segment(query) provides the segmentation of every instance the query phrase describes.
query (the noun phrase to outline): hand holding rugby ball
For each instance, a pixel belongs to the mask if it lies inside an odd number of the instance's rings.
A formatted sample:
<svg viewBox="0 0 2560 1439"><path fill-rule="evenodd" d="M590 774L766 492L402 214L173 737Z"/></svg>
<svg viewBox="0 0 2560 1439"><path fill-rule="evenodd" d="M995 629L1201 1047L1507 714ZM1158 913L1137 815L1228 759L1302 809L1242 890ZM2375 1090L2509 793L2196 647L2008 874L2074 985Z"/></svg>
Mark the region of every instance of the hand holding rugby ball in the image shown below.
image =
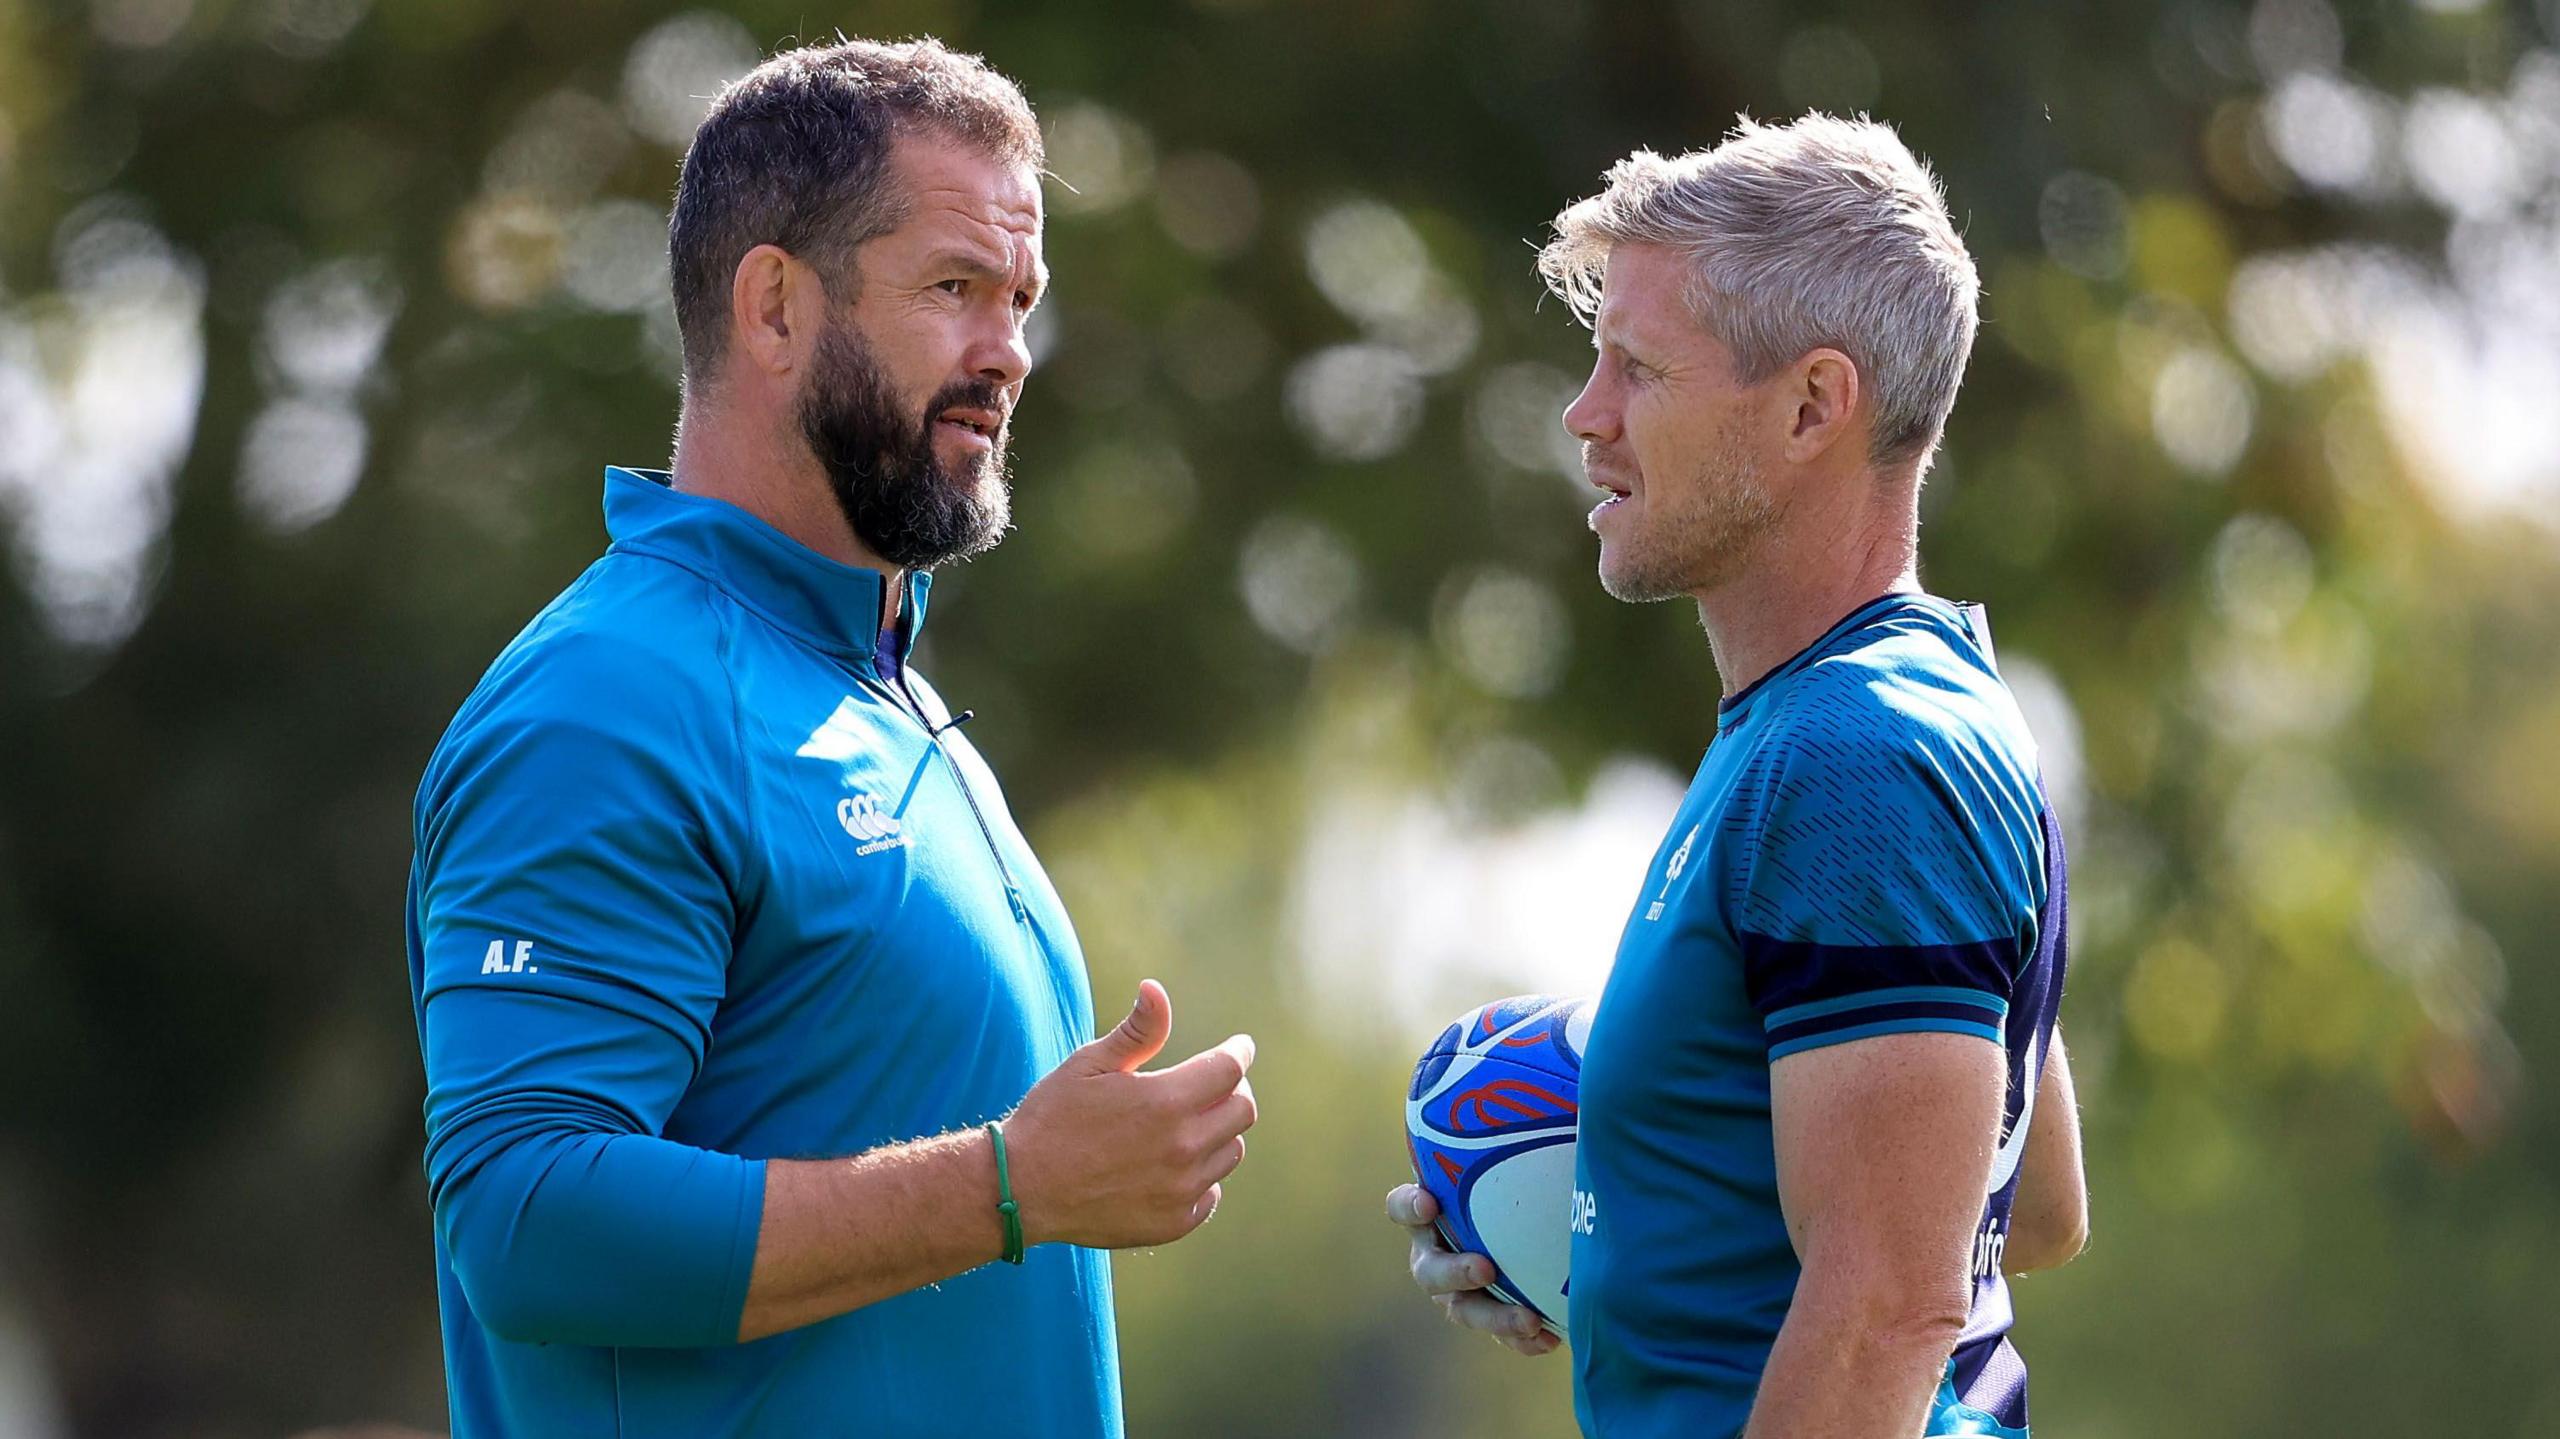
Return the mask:
<svg viewBox="0 0 2560 1439"><path fill-rule="evenodd" d="M1590 1026L1591 1002L1536 995L1500 1000L1471 1012L1445 1030L1417 1064L1406 1107L1409 1144L1419 1183L1439 1207L1438 1229L1452 1250L1488 1256L1497 1272L1488 1292L1534 1312L1551 1332L1563 1334L1581 1057Z"/></svg>

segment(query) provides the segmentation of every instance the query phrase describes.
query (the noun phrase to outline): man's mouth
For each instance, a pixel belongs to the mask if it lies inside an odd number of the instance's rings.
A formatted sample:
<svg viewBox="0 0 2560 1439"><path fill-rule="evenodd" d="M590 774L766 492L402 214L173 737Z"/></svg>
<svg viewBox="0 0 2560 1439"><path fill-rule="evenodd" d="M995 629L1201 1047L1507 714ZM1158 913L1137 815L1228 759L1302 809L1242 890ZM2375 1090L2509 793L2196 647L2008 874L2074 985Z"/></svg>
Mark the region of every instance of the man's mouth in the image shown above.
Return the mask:
<svg viewBox="0 0 2560 1439"><path fill-rule="evenodd" d="M969 444L990 447L1003 425L1003 416L995 410L966 407L954 407L943 411L937 417L937 424L957 431L969 437Z"/></svg>
<svg viewBox="0 0 2560 1439"><path fill-rule="evenodd" d="M1586 477L1591 485L1603 493L1603 497L1586 516L1586 525L1597 533L1604 518L1623 505L1632 497L1632 487L1586 467Z"/></svg>

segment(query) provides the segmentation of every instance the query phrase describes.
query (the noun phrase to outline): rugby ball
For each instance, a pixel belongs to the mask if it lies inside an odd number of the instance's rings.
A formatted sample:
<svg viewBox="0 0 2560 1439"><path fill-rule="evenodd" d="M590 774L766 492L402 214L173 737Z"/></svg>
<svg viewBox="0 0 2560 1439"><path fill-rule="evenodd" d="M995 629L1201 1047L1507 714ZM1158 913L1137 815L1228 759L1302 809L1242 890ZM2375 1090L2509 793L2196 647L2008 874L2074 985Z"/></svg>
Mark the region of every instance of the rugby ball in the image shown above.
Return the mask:
<svg viewBox="0 0 2560 1439"><path fill-rule="evenodd" d="M1490 1292L1536 1312L1550 1330L1563 1334L1578 1115L1578 1080L1593 1002L1534 995L1500 1000L1466 1014L1442 1033L1416 1066L1406 1105L1409 1148L1419 1183L1438 1204L1441 1237L1455 1250L1487 1255L1498 1270Z"/></svg>

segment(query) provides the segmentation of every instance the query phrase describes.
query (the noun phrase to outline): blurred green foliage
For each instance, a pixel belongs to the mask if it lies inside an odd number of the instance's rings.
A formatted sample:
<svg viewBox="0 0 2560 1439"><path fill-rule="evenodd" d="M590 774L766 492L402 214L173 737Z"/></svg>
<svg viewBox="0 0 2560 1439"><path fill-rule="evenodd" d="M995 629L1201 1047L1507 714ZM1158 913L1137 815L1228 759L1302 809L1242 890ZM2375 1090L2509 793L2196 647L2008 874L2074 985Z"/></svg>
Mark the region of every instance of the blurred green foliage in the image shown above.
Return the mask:
<svg viewBox="0 0 2560 1439"><path fill-rule="evenodd" d="M698 97L795 35L939 33L1020 77L1051 128L1054 292L1017 434L1019 536L944 581L926 661L993 757L1080 920L1105 1012L1145 973L1172 985L1182 1043L1253 1029L1265 1119L1222 1217L1193 1241L1120 1264L1131 1425L1138 1436L1568 1432L1564 1362L1521 1363L1447 1329L1409 1288L1377 1199L1401 1174L1400 1083L1440 1016L1542 972L1489 934L1481 965L1333 946L1318 838L1419 808L1472 841L1591 807L1626 756L1685 774L1708 732L1716 679L1685 607L1626 610L1597 592L1572 458L1553 423L1588 350L1530 273L1543 222L1628 149L1712 144L1737 110L1873 109L1938 166L1986 279L1985 328L1926 508L1932 587L1990 603L2063 793L2078 880L2068 1028L2087 1110L2095 1242L2081 1262L2019 1289L2046 1427L2073 1436L2560 1432L2549 1323L2560 1274L2560 982L2543 962L2560 910L2560 531L2551 523L2560 366L2560 7L2470 3L1736 5L1703 0L1194 0L679 7L639 0L0 0L0 509L12 555L0 617L0 1342L0 1420L58 1397L66 1433L240 1436L370 1417L441 1426L441 1386L401 937L410 789L443 723L490 655L600 547L599 466L660 458L677 397L657 226ZM1526 888L1620 898L1636 880L1558 856Z"/></svg>

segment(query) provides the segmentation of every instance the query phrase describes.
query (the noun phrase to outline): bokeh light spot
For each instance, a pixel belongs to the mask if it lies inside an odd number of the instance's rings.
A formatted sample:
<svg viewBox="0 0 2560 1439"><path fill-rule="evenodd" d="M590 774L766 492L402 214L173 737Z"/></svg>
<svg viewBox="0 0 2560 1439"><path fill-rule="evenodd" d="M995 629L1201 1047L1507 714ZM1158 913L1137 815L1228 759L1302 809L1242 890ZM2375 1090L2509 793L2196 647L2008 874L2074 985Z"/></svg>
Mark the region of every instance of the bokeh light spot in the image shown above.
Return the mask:
<svg viewBox="0 0 2560 1439"><path fill-rule="evenodd" d="M723 86L754 68L762 54L752 34L738 20L716 11L696 10L666 19L642 34L629 51L623 71L622 97L625 111L638 133L672 148L686 145Z"/></svg>
<svg viewBox="0 0 2560 1439"><path fill-rule="evenodd" d="M1359 564L1349 548L1332 529L1314 520L1279 514L1262 521L1247 538L1239 562L1239 586L1251 617L1265 632L1291 649L1313 654L1327 647L1357 605L1360 581Z"/></svg>

